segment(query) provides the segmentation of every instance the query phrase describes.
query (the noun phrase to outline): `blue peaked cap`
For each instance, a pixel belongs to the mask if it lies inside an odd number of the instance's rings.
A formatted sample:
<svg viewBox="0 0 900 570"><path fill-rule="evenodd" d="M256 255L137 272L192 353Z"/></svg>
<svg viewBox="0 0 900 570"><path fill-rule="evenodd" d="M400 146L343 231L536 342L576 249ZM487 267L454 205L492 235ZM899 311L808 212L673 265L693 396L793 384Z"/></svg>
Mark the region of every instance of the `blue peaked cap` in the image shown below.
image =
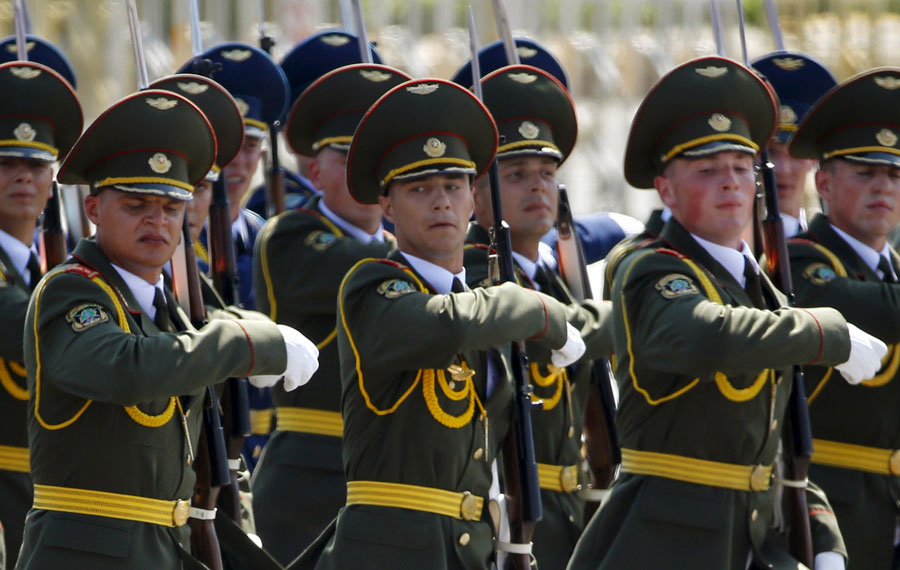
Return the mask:
<svg viewBox="0 0 900 570"><path fill-rule="evenodd" d="M553 76L568 90L569 86L567 75L558 59L545 48L535 41L527 38L514 38L521 64L535 67L544 71ZM478 55L481 75L484 77L493 71L511 64L513 62L508 62L502 40L498 40L486 46L480 50ZM469 89L472 85L471 61L467 61L465 65L453 75L452 81Z"/></svg>
<svg viewBox="0 0 900 570"><path fill-rule="evenodd" d="M26 41L27 56L28 60L48 67L59 74L75 89L77 88L75 74L71 64L61 50L49 42L34 35L27 34ZM18 55L15 35L0 40L0 63L18 60Z"/></svg>

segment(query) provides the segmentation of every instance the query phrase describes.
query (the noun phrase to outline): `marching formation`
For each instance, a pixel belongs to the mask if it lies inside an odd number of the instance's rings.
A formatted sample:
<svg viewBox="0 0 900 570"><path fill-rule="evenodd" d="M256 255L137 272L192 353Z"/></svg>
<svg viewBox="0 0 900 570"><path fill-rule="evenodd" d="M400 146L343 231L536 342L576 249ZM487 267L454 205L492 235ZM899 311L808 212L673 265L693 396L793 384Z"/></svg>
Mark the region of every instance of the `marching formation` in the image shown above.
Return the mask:
<svg viewBox="0 0 900 570"><path fill-rule="evenodd" d="M900 568L900 315L900 257L893 245L900 208L900 68L877 68L841 82L806 54L781 49L744 64L716 55L687 61L659 78L632 118L622 175L633 188L655 190L662 205L639 231L605 212L573 219L567 193L556 179L577 142L578 120L565 69L542 44L510 35L500 2L494 2L502 40L478 50L452 78L416 78L382 63L360 20L357 31L324 30L302 41L276 64L264 35L259 48L234 41L203 49L196 37L193 57L170 76L147 83L136 13L130 4L139 86L85 127L71 67L58 48L24 31L21 2L16 2L17 36L4 40L0 68L0 306L10 318L0 337L0 570L89 569L568 569L887 570ZM84 237L64 234L59 184L83 187L82 223ZM277 149L282 143L297 160L299 173L281 169ZM804 198L808 180L814 180L821 213ZM251 186L260 167L267 183Z"/></svg>

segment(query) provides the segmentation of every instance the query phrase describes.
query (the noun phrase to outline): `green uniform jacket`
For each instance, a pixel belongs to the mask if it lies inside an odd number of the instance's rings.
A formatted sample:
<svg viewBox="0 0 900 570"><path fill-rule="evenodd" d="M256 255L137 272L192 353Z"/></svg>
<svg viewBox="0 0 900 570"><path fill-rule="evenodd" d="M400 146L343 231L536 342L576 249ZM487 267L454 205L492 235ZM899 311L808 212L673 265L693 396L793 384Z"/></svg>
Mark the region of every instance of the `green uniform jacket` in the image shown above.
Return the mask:
<svg viewBox="0 0 900 570"><path fill-rule="evenodd" d="M337 570L355 567L452 569L487 568L493 556L493 537L487 506L492 464L508 428L513 393L503 357L489 348L506 346L511 340L529 336L549 347L560 348L566 340L564 307L547 296L511 284L448 295L436 295L413 270L389 260L361 261L345 278L340 291L338 338L343 389L344 463L347 480L402 483L485 497L481 520L467 520L394 506L349 505L342 509L331 531L303 555L306 559L323 549L316 568ZM475 372L470 379L454 381L444 370L454 364L467 366ZM487 365L493 361L494 388L487 397ZM488 427L482 420L481 408L487 413ZM401 261L403 256L395 252L393 259Z"/></svg>
<svg viewBox="0 0 900 570"><path fill-rule="evenodd" d="M835 307L850 322L887 343L890 349L884 365L874 379L853 387L835 370L824 367L806 367L807 394L814 438L891 450L900 449L900 384L898 366L900 359L900 285L883 282L832 228L825 216L817 215L810 223L808 232L790 241L789 248L796 298L799 305ZM849 569L889 568L894 554L894 535L900 497L900 477L812 463L809 475L824 488L832 502L849 552ZM900 258L892 252L894 271L900 273Z"/></svg>
<svg viewBox="0 0 900 570"><path fill-rule="evenodd" d="M567 321L580 330L586 345L585 355L580 362L567 368L565 376L558 374L554 380L548 367L550 360L545 350L531 342L526 347L529 357L529 380L533 387L535 396L544 402L543 409L532 414L535 455L538 463L559 466L575 466L580 475L581 459L581 437L590 384L593 379L591 360L612 354L611 304L591 301L576 303L561 279L554 271L548 271L550 290L541 290L565 304ZM541 489L543 518L536 526L533 539L533 551L541 570L564 570L583 528L584 502L575 492ZM471 287L488 286L488 234L480 225L471 224L468 236L470 242L465 251L466 278ZM516 274L520 285L533 289L534 285L516 264Z"/></svg>
<svg viewBox="0 0 900 570"><path fill-rule="evenodd" d="M283 338L273 323L262 320L215 320L198 332L188 327L186 314L179 313L185 333L160 333L93 240L81 240L69 262L51 271L39 284L29 305L25 338L25 357L29 388L34 396L29 403L28 425L32 473L35 484L117 493L164 500L189 499L196 478L189 462L188 430L192 448L196 450L203 387L230 376L281 373L287 364ZM31 509L27 521L19 568L179 568L182 548L189 548L189 526L168 527L116 518ZM181 409L189 416L185 422L181 418ZM119 325L122 318L131 332Z"/></svg>
<svg viewBox="0 0 900 570"><path fill-rule="evenodd" d="M670 219L655 245L629 253L614 271L613 292L617 379L621 396L616 422L623 450L649 451L740 465L771 465L774 461L791 383L781 379L794 362L842 363L849 356L849 338L843 318L833 309L800 310L784 308L773 311L755 309L745 291L676 221ZM751 550L759 565L795 569L797 564L769 540L774 493L733 490L660 477L625 473L615 482L611 494L585 530L569 565L573 569L665 568L670 567L744 570ZM781 303L785 300L765 281L770 301ZM708 298L703 279L721 298L723 305Z"/></svg>
<svg viewBox="0 0 900 570"><path fill-rule="evenodd" d="M339 418L341 403L341 387L336 336L336 311L338 290L345 273L362 258L383 258L395 247L393 238L367 244L345 234L324 215L318 207L320 198L314 196L304 209L286 212L268 221L257 239L254 266L256 306L276 321L297 328L319 347L319 368L309 383L288 393L279 384L272 389L274 406L309 409L330 412ZM252 479L253 502L258 532L266 548L285 565L301 553L335 517L346 500L340 436L276 429L266 446Z"/></svg>
<svg viewBox="0 0 900 570"><path fill-rule="evenodd" d="M28 449L26 416L28 393L23 361L23 340L25 316L31 291L24 279L16 270L5 251L0 247L0 311L7 317L0 331L0 523L4 528L5 549L8 557L7 565L10 569L15 566L27 512L32 502L32 487L27 461L23 461Z"/></svg>

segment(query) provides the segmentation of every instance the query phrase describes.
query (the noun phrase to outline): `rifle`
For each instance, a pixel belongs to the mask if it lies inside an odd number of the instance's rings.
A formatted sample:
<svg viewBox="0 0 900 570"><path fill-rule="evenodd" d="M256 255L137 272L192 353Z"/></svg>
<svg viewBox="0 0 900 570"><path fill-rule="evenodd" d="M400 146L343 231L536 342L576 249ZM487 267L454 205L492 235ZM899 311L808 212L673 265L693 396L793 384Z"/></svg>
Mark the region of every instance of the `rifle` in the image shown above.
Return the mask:
<svg viewBox="0 0 900 570"><path fill-rule="evenodd" d="M791 521L788 531L791 554L809 568L814 568L814 556L806 493L808 470L813 448L812 436L806 397L803 367L796 364L793 368L793 379L783 440L786 469L784 485L790 507ZM760 155L759 173L761 180L761 187L765 196L766 218L762 221L767 272L773 276L773 281L787 297L791 307L795 304L790 266L785 235L779 208L774 166L769 159L768 149L762 148ZM741 0L737 0L744 65L751 69L746 50L743 12ZM760 231L754 226L755 234Z"/></svg>
<svg viewBox="0 0 900 570"><path fill-rule="evenodd" d="M615 422L616 407L611 385L608 360L604 358L592 364L592 379L585 414L584 431L587 460L592 479L592 489L608 489L615 477L617 465L622 462ZM560 273L576 301L580 302L593 297L580 240L575 230L572 213L565 186L560 183L557 223L558 240L557 245ZM599 501L589 499L584 518L587 522L599 506Z"/></svg>
<svg viewBox="0 0 900 570"><path fill-rule="evenodd" d="M219 488L229 478L221 423L218 413L218 401L215 389L211 386L206 389L203 411L203 429L204 437L200 439L193 465L196 475L196 480L192 501L193 507L214 513ZM178 281L176 272L181 271L186 278L187 289L182 293L188 295L191 321L198 328L204 326L207 321L201 291L199 273L191 241L188 221L185 215L182 230L185 263L183 267L173 262L173 280ZM192 550L197 558L213 570L222 570L223 566L219 544L214 525L214 519L190 517ZM148 82L138 15L134 0L127 0L129 24L134 50L139 90L147 89Z"/></svg>
<svg viewBox="0 0 900 570"><path fill-rule="evenodd" d="M543 405L532 401L533 388L528 381L528 375L524 341L512 342L510 363L514 381L513 429L508 432L503 446L504 488L510 525L511 545L505 545L504 550L508 553L507 565L516 570L528 569L531 565L531 551L530 544L536 523L543 517L536 460L534 449L531 414L533 407ZM491 253L489 259L490 272L495 283L515 281L509 224L503 220L499 184L498 166L495 158L489 167L489 181L494 220L490 233L491 239ZM469 28L474 93L479 102L483 100L474 18L471 7L469 7Z"/></svg>
<svg viewBox="0 0 900 570"><path fill-rule="evenodd" d="M237 472L240 466L240 458L245 439L250 435L251 428L250 424L248 380L244 378L229 378L222 402L222 411L224 422L229 428L224 434L222 445L226 452L229 475L222 489L220 500L227 515L238 523L242 520ZM213 182L212 199L209 212L208 233L211 259L210 264L215 289L220 293L227 304L237 305L239 301L235 245L231 228L230 209L224 172L221 172L218 178ZM210 60L201 57L202 51L199 29L199 11L196 0L190 0L192 24L192 47L195 57L191 66L195 73L212 78L219 67Z"/></svg>
<svg viewBox="0 0 900 570"><path fill-rule="evenodd" d="M269 129L270 155L269 162L266 174L266 209L268 217L279 214L285 210L286 206L285 174L280 165L278 134L281 126L280 119L271 124ZM264 0L259 0L259 44L261 49L271 56L271 51L275 43L274 38L266 33L265 22L265 11Z"/></svg>

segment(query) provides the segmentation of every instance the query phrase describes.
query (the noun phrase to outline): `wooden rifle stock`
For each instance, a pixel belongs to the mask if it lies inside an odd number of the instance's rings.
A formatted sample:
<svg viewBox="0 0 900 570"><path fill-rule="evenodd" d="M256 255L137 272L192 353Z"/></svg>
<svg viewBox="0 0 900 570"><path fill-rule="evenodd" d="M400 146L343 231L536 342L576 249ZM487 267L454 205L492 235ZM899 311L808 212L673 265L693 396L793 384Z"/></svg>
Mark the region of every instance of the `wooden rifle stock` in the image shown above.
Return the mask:
<svg viewBox="0 0 900 570"><path fill-rule="evenodd" d="M607 489L613 482L621 456L615 422L616 409L610 378L608 362L605 358L592 364L592 381L588 397L584 422L584 432L588 463L593 480L592 487L596 489ZM582 248L574 224L572 213L565 186L559 184L559 200L557 222L557 242L560 272L576 301L580 302L593 297ZM589 519L600 504L591 501L586 507L585 520Z"/></svg>
<svg viewBox="0 0 900 570"><path fill-rule="evenodd" d="M41 246L42 269L43 274L63 262L67 256L66 239L61 220L61 203L57 181L53 180L51 194L48 200L43 213L42 223Z"/></svg>
<svg viewBox="0 0 900 570"><path fill-rule="evenodd" d="M535 525L542 517L542 509L536 459L534 449L531 411L536 405L532 400L533 389L528 380L528 371L524 342L518 341L512 344L512 356L510 364L514 380L513 422L503 445L505 496L510 523L511 542L518 544L530 544ZM515 281L509 227L503 219L499 191L498 165L494 160L489 169L490 190L494 216L494 225L491 229L491 273L497 282ZM516 570L525 570L531 567L531 555L509 553L507 559L507 566Z"/></svg>
<svg viewBox="0 0 900 570"><path fill-rule="evenodd" d="M760 172L766 200L767 215L764 222L766 266L775 283L787 297L790 305L794 306L794 295L786 241L783 224L778 206L777 187L775 183L774 165L769 161L768 150L762 150ZM787 480L806 483L812 448L812 436L806 397L804 377L802 367L798 365L793 368L793 379L784 438L785 475ZM788 530L792 556L810 568L815 565L805 485L801 487L785 486L785 492L790 508L790 524Z"/></svg>

